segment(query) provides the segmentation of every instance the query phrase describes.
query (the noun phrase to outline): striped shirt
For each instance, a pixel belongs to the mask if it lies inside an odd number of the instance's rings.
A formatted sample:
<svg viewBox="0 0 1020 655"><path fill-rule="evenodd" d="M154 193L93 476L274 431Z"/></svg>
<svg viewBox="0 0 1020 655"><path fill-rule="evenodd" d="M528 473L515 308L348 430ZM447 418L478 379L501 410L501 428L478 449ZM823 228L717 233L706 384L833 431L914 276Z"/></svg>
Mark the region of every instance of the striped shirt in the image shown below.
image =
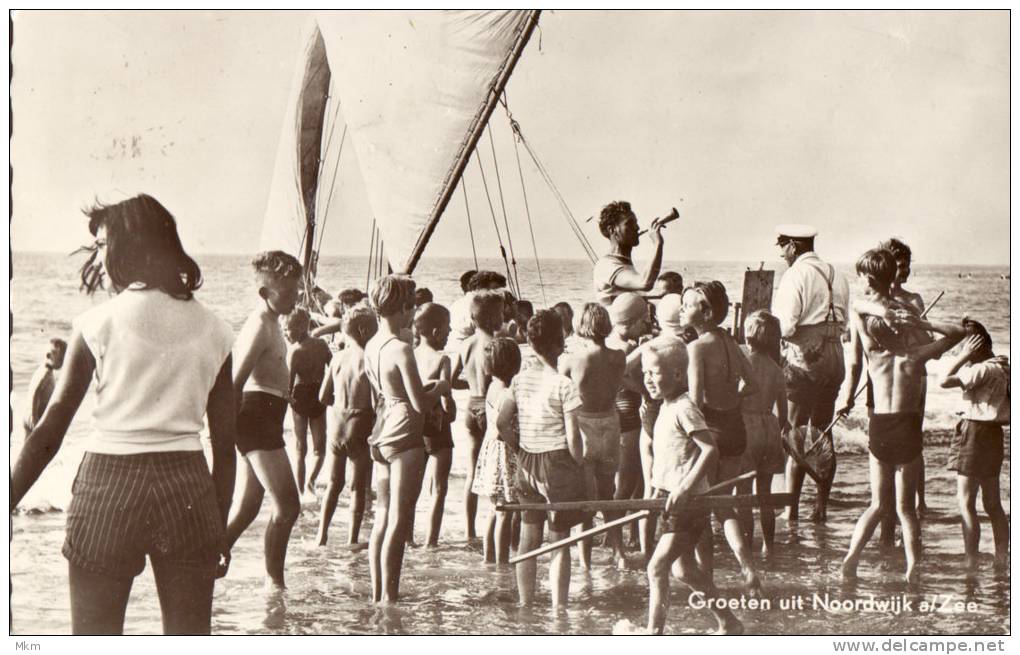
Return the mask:
<svg viewBox="0 0 1020 655"><path fill-rule="evenodd" d="M542 363L538 365L524 368L514 377L510 388L517 405L521 449L530 453L542 453L568 448L564 414L581 409L582 401L570 379Z"/></svg>

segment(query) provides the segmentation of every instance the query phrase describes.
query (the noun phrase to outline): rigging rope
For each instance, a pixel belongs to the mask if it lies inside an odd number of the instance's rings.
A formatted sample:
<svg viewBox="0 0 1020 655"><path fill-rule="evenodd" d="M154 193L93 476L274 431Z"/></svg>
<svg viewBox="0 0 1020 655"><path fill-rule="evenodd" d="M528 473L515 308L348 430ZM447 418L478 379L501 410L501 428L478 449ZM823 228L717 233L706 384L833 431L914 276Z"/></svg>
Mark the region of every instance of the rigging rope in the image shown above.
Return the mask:
<svg viewBox="0 0 1020 655"><path fill-rule="evenodd" d="M519 150L516 138L514 138L515 157L518 169L524 203L535 260L539 282L544 304L548 307L548 301L546 295L536 241L534 234L531 214L527 197L526 188L519 154ZM506 96L504 90L504 101Z"/></svg>
<svg viewBox="0 0 1020 655"><path fill-rule="evenodd" d="M466 183L464 178L462 176L461 185L464 197L465 207L466 212L473 257L475 270L478 270L478 262L474 238L471 218L466 189Z"/></svg>
<svg viewBox="0 0 1020 655"><path fill-rule="evenodd" d="M500 99L510 121L511 127L516 137L525 148L543 179L555 197L568 223L591 262L594 264L598 257L579 224L567 205L565 200L546 169L533 150L521 131L520 125L512 116L505 99Z"/></svg>
<svg viewBox="0 0 1020 655"><path fill-rule="evenodd" d="M329 194L326 201L325 207L321 212L317 211L322 220L317 222L320 227L317 243L315 247L315 251L316 255L320 252L327 222L326 220L329 210L335 189L335 185L340 165L343 148L347 131L347 126L345 125L341 139L337 156L336 164L333 174Z"/></svg>
<svg viewBox="0 0 1020 655"><path fill-rule="evenodd" d="M509 226L504 197L502 189L501 180L491 127L491 124L486 126L488 133L496 177L497 185L506 232L514 278L515 283L519 293L521 288L518 275L517 264L513 247L511 233Z"/></svg>
<svg viewBox="0 0 1020 655"><path fill-rule="evenodd" d="M495 213L487 185L487 183L481 161L476 151L476 159L481 175L485 192L498 241L501 254L505 264L507 273L507 282L511 291L516 297L520 297L519 292L515 291L513 279L511 274L510 267L505 248L504 248Z"/></svg>

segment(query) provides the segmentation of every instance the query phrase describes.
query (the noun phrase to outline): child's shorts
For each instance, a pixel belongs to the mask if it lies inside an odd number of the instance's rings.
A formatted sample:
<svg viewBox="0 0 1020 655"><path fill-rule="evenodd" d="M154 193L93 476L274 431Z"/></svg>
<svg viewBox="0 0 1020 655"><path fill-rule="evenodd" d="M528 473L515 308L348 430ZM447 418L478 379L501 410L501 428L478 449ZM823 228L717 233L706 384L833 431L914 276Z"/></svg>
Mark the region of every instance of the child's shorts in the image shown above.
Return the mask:
<svg viewBox="0 0 1020 655"><path fill-rule="evenodd" d="M319 418L325 412L326 406L320 403L318 397L320 384L316 383L299 383L294 386L292 393L293 397L291 404L291 408L297 414L309 420Z"/></svg>
<svg viewBox="0 0 1020 655"><path fill-rule="evenodd" d="M717 447L721 458L742 456L747 444L747 438L743 415L739 408L723 411L705 406L702 410L705 420L706 426L715 433Z"/></svg>
<svg viewBox="0 0 1020 655"><path fill-rule="evenodd" d="M1004 457L1004 438L1002 426L996 423L964 419L957 424L950 452L948 469L957 471L959 475L978 478L999 477Z"/></svg>
<svg viewBox="0 0 1020 655"><path fill-rule="evenodd" d="M682 532L691 536L692 541L696 542L704 531L710 528L710 515L709 511L684 509L675 513L662 512L658 514L658 529L661 534ZM652 498L667 498L670 492L655 488Z"/></svg>
<svg viewBox="0 0 1020 655"><path fill-rule="evenodd" d="M474 440L479 441L483 438L487 430L486 409L485 396L471 396L469 400L467 411L465 414L464 423L469 434Z"/></svg>
<svg viewBox="0 0 1020 655"><path fill-rule="evenodd" d="M330 441L331 451L334 457L346 456L351 459L357 459L363 454L368 452L368 438L374 427L376 415L372 408L358 408L356 409L342 409L335 412L337 423L336 431Z"/></svg>
<svg viewBox="0 0 1020 655"><path fill-rule="evenodd" d="M743 456L744 470L768 474L776 474L783 473L785 468L785 457L777 417L770 412L744 412L743 417L747 438L747 445Z"/></svg>
<svg viewBox="0 0 1020 655"><path fill-rule="evenodd" d="M874 457L883 463L891 465L903 465L911 463L922 454L922 414L903 412L886 414L870 412L869 417L869 450Z"/></svg>
<svg viewBox="0 0 1020 655"><path fill-rule="evenodd" d="M580 412L577 416L578 424L587 455L586 463L597 477L614 477L619 467L620 453L620 425L618 415L614 409L604 413L590 413Z"/></svg>
<svg viewBox="0 0 1020 655"><path fill-rule="evenodd" d="M445 423L442 429L436 433L429 434L427 431L423 436L425 450L428 455L434 455L446 449L453 449L454 443L452 433L452 428L450 423Z"/></svg>
<svg viewBox="0 0 1020 655"><path fill-rule="evenodd" d="M118 578L133 578L144 570L146 554L154 560L198 571L213 578L225 537L212 479L202 452L177 451L128 455L111 455L86 452L72 486L72 500L67 511L66 536L62 551L71 564L96 574Z"/></svg>
<svg viewBox="0 0 1020 655"><path fill-rule="evenodd" d="M583 467L577 464L566 448L542 453L530 453L520 449L517 455L517 484L518 498L521 503L546 503L582 501L587 499ZM540 523L548 519L551 530L565 531L591 517L591 513L574 510L545 512L537 510L523 511L522 522L530 524Z"/></svg>
<svg viewBox="0 0 1020 655"><path fill-rule="evenodd" d="M255 450L263 450L267 451L284 448L283 426L288 404L283 398L269 393L258 391L245 391L242 395L240 410L237 417L237 437L236 446L242 455Z"/></svg>

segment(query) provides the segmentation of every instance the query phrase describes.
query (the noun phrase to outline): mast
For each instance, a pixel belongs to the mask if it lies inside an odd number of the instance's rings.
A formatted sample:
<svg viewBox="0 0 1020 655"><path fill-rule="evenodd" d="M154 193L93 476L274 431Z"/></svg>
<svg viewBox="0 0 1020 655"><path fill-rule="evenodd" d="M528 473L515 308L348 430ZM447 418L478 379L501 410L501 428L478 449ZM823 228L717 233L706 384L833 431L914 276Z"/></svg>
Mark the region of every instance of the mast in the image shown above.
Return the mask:
<svg viewBox="0 0 1020 655"><path fill-rule="evenodd" d="M454 165L447 177L441 192L424 229L419 236L402 272L411 274L419 261L463 174L471 155L516 65L536 26L541 10L534 10L530 14L510 52L494 83L490 88L486 100L476 117L468 136Z"/></svg>

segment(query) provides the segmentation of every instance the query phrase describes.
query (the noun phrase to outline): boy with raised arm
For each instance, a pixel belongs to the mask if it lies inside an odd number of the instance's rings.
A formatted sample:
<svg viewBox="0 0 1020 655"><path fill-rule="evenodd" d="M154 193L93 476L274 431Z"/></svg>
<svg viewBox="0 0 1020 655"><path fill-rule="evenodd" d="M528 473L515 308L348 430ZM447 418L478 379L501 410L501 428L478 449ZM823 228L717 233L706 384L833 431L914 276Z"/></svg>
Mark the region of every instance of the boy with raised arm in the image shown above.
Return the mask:
<svg viewBox="0 0 1020 655"><path fill-rule="evenodd" d="M370 481L372 464L368 446L368 437L372 433L376 418L374 398L365 370L364 347L378 329L378 324L374 313L367 307L356 307L345 313L343 327L347 347L331 362L329 371L320 390L320 401L331 406L333 419L329 424L329 442L333 457L330 479L322 504L317 543L321 546L326 546L328 529L345 482L347 462L352 462L350 517L347 544L358 544Z"/></svg>
<svg viewBox="0 0 1020 655"><path fill-rule="evenodd" d="M923 404L925 365L928 360L939 357L962 339L965 333L962 327L946 323L933 323L914 317L911 325L894 332L881 318L851 312L851 330L857 333L866 360L872 388L873 407L869 414L869 441L872 500L858 521L842 566L844 578L855 578L861 553L888 507L890 488L894 489L897 515L901 526L906 557L906 580L912 584L919 579L918 564L921 552L920 531L915 508L915 493L918 468L922 450L921 411ZM867 283L871 300L887 308L895 305L889 291L896 275L896 263L891 253L881 249L867 251L857 262L856 271ZM862 366L855 351L846 401L840 413L847 414L853 406L853 398ZM921 330L937 332L945 336L932 342Z"/></svg>
<svg viewBox="0 0 1020 655"><path fill-rule="evenodd" d="M422 383L411 345L399 337L409 329L415 310L414 300L415 284L411 278L400 275L388 275L375 280L370 294L371 302L380 320L379 332L365 345L365 369L370 382L383 403L380 428L369 437L370 453L376 464L375 471L377 490L376 514L369 547L369 560L374 602L390 605L398 601L401 568L414 505L420 492L425 456L423 436L423 417L450 388L443 379L426 387Z"/></svg>
<svg viewBox="0 0 1020 655"><path fill-rule="evenodd" d="M994 539L996 568L1008 566L1009 522L1001 506L999 479L1004 455L1003 426L1010 423L1010 369L1008 357L994 355L991 336L979 322L964 319L964 327L969 334L957 356L940 380L942 388L961 388L963 393L963 418L956 430L948 468L957 472L958 502L961 514L966 569L971 570L978 568L978 547L980 539L980 526L975 506L977 493L980 488L984 507L991 523Z"/></svg>
<svg viewBox="0 0 1020 655"><path fill-rule="evenodd" d="M467 387L471 392L464 423L471 440L471 448L464 490L464 504L466 527L466 540L476 540L475 522L478 498L471 490L479 453L486 430L485 398L491 378L484 370L484 354L486 345L493 340L503 324L503 298L500 292L476 291L471 300L471 318L477 329L462 342L458 360L451 375L454 382L462 378L466 383L454 384L459 388Z"/></svg>
<svg viewBox="0 0 1020 655"><path fill-rule="evenodd" d="M615 400L623 380L625 360L624 352L606 347L606 338L613 330L607 310L597 303L587 303L584 307L577 331L584 344L571 355L560 358L559 370L575 383L582 403L577 419L581 435L586 482L591 499L611 500L615 492L615 478L620 459L620 421L616 411ZM615 561L626 559L620 532L610 532L609 539ZM582 565L590 569L592 541L588 538L581 545ZM604 512L606 522L617 517L615 513ZM584 524L585 529L592 527L589 521Z"/></svg>
<svg viewBox="0 0 1020 655"><path fill-rule="evenodd" d="M586 494L582 454L583 447L577 418L582 402L573 383L557 371L557 361L563 350L562 326L557 314L551 310L541 310L527 323L528 340L535 354L535 364L522 370L512 379L509 396L505 399L500 411L498 425L500 436L512 435L516 416L519 436L517 491L521 503L553 503L585 500ZM523 517L518 553L530 552L542 544L544 524L548 518L550 542L565 539L572 527L584 521L588 513L576 511L525 511ZM554 609L564 609L568 598L570 571L569 547L563 546L553 554L548 571ZM516 564L516 575L521 605L528 606L534 602L537 570L537 561L533 558Z"/></svg>
<svg viewBox="0 0 1020 655"><path fill-rule="evenodd" d="M426 547L437 548L443 516L452 462L452 450L454 446L451 427L456 415L456 408L451 394L445 394L425 417L423 434L426 454L433 462L431 488L432 505ZM446 345L450 332L450 313L443 305L429 302L418 306L414 321L415 333L421 340L414 352L423 381L443 381L449 386L451 378L451 363L449 357L442 352Z"/></svg>
<svg viewBox="0 0 1020 655"><path fill-rule="evenodd" d="M265 493L269 493L272 512L266 530L264 550L267 582L278 588L284 588L284 565L289 538L300 509L298 492L284 445L283 425L288 405L289 373L287 365L287 348L278 319L293 310L298 297L298 285L301 278L301 265L293 256L281 251L268 251L257 254L252 261L256 279L258 300L255 308L242 327L235 343L233 358L235 368L233 378L235 395L239 400L236 444L247 465L242 468L242 492L227 524L227 543L230 548L259 513Z"/></svg>
<svg viewBox="0 0 1020 655"><path fill-rule="evenodd" d="M675 561L679 582L707 601L718 595L710 577L700 569L695 558L696 547L703 533L711 534L709 511L685 509L685 504L693 495L706 491L718 456L713 433L706 425L701 412L686 393L688 360L687 350L680 341L656 343L642 349L642 365L645 387L652 398L663 401L653 429L652 497L666 497L666 506L661 518L662 534L648 563L649 597L648 631L662 635L669 606L669 577ZM710 604L718 625L717 634L739 634L744 627L729 609L717 609Z"/></svg>
<svg viewBox="0 0 1020 655"><path fill-rule="evenodd" d="M326 441L326 406L319 401L319 391L324 379L324 374L333 355L324 339L309 336L310 315L304 308L296 308L287 318L285 338L293 345L288 349L287 363L290 374L290 400L296 444L297 460L296 474L299 493L306 491L314 496L317 478L324 462ZM307 440L311 431L313 450L313 466L305 486L305 463L308 447Z"/></svg>

